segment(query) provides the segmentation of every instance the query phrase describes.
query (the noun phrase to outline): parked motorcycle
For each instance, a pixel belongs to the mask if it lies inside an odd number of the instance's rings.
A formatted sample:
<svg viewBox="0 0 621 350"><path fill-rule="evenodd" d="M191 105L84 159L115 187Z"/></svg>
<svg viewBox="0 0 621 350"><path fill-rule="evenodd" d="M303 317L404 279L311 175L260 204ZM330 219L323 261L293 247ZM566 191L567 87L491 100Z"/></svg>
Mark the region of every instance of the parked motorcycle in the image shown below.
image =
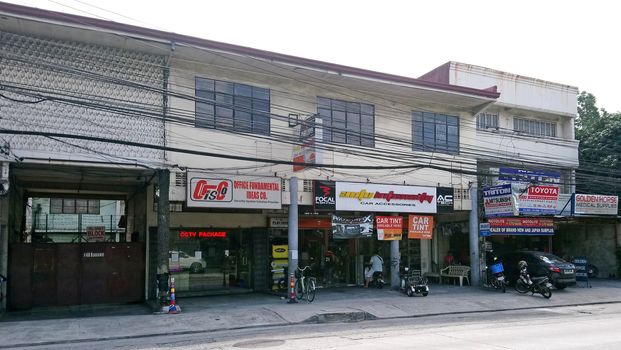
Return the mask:
<svg viewBox="0 0 621 350"><path fill-rule="evenodd" d="M487 275L487 285L497 290L503 291L501 293L506 293L506 282L504 274L504 267L501 261L499 261L497 257L493 257L493 265L485 267Z"/></svg>
<svg viewBox="0 0 621 350"><path fill-rule="evenodd" d="M544 297L549 299L552 295L551 289L552 285L549 281L549 277L534 277L531 279L527 271L527 265L525 261L521 261L518 263L520 270L520 275L515 284L515 288L518 293L524 293L531 292L531 295L537 293L541 294Z"/></svg>
<svg viewBox="0 0 621 350"><path fill-rule="evenodd" d="M375 271L372 276L372 279L369 284L371 288L372 287L375 287L379 289L383 288L383 287L385 283L383 275L383 272L379 271Z"/></svg>
<svg viewBox="0 0 621 350"><path fill-rule="evenodd" d="M408 297L412 297L416 294L420 294L423 296L427 296L429 292L429 287L428 287L426 278L421 276L420 271L411 270L407 267L404 267L400 275L400 290L405 293Z"/></svg>

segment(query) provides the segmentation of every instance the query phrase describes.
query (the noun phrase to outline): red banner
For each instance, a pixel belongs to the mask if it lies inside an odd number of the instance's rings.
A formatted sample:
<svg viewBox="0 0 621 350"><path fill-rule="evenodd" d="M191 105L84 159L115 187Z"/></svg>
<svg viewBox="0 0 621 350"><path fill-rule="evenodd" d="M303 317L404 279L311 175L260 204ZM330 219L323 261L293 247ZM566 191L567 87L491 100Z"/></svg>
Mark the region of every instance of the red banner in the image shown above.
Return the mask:
<svg viewBox="0 0 621 350"><path fill-rule="evenodd" d="M553 219L547 218L491 218L487 220L489 221L490 227L548 227L553 227Z"/></svg>

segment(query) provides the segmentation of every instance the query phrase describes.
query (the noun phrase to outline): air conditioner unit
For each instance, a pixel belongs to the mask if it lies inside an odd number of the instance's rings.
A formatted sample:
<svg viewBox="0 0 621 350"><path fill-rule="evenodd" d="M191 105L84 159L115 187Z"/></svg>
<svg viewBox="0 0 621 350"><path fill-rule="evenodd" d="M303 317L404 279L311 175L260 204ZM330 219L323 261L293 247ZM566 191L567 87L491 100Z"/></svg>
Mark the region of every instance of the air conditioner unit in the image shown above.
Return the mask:
<svg viewBox="0 0 621 350"><path fill-rule="evenodd" d="M169 195L169 201L184 202L186 201L186 195L187 177L185 172L178 171L174 172L171 172L170 180Z"/></svg>

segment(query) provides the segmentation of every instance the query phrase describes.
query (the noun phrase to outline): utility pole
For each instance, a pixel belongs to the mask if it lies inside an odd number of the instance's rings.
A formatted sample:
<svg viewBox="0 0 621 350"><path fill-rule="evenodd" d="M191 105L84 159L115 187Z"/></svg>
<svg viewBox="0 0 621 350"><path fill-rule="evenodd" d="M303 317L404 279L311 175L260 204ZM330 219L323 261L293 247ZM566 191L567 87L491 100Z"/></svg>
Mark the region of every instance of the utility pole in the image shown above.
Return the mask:
<svg viewBox="0 0 621 350"><path fill-rule="evenodd" d="M470 189L471 207L469 222L469 242L470 254L471 284L474 285L480 285L480 273L481 269L479 247L479 233L478 210L478 202L477 183L472 181Z"/></svg>
<svg viewBox="0 0 621 350"><path fill-rule="evenodd" d="M168 169L160 169L158 172L158 181L159 191L157 217L158 224L157 237L157 275L158 287L160 292L160 296L167 295L163 292L168 290L169 266L170 227L169 194L170 175ZM159 301L162 301L161 296Z"/></svg>
<svg viewBox="0 0 621 350"><path fill-rule="evenodd" d="M298 266L298 190L298 177L291 177L289 181L290 197L290 201L288 221L288 248L289 252L288 259L288 268L289 274L294 274Z"/></svg>

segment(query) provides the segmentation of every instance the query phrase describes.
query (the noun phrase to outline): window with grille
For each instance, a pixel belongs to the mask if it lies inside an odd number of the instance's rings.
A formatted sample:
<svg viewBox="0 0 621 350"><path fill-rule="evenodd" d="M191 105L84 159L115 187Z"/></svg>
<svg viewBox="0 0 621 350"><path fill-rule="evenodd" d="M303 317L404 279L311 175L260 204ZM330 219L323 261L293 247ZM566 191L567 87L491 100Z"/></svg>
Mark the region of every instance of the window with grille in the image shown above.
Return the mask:
<svg viewBox="0 0 621 350"><path fill-rule="evenodd" d="M94 214L98 215L100 212L100 200L84 199L50 198L50 214Z"/></svg>
<svg viewBox="0 0 621 350"><path fill-rule="evenodd" d="M196 108L195 127L229 130L268 135L270 131L270 90L262 88L239 83L202 78L195 78Z"/></svg>
<svg viewBox="0 0 621 350"><path fill-rule="evenodd" d="M418 112L414 111L412 114L412 149L416 151L443 152L441 153L455 154L459 153L459 117L427 112Z"/></svg>
<svg viewBox="0 0 621 350"><path fill-rule="evenodd" d="M556 137L556 122L548 122L529 119L514 117L514 131L524 133L530 135L541 136L545 136Z"/></svg>
<svg viewBox="0 0 621 350"><path fill-rule="evenodd" d="M476 116L477 128L478 129L498 129L498 115L496 114L485 113L481 113Z"/></svg>
<svg viewBox="0 0 621 350"><path fill-rule="evenodd" d="M371 147L374 147L374 129L375 123L374 110L374 106L370 104L344 101L340 100L318 97L317 100L317 110L319 115L322 119L324 141L329 142Z"/></svg>

